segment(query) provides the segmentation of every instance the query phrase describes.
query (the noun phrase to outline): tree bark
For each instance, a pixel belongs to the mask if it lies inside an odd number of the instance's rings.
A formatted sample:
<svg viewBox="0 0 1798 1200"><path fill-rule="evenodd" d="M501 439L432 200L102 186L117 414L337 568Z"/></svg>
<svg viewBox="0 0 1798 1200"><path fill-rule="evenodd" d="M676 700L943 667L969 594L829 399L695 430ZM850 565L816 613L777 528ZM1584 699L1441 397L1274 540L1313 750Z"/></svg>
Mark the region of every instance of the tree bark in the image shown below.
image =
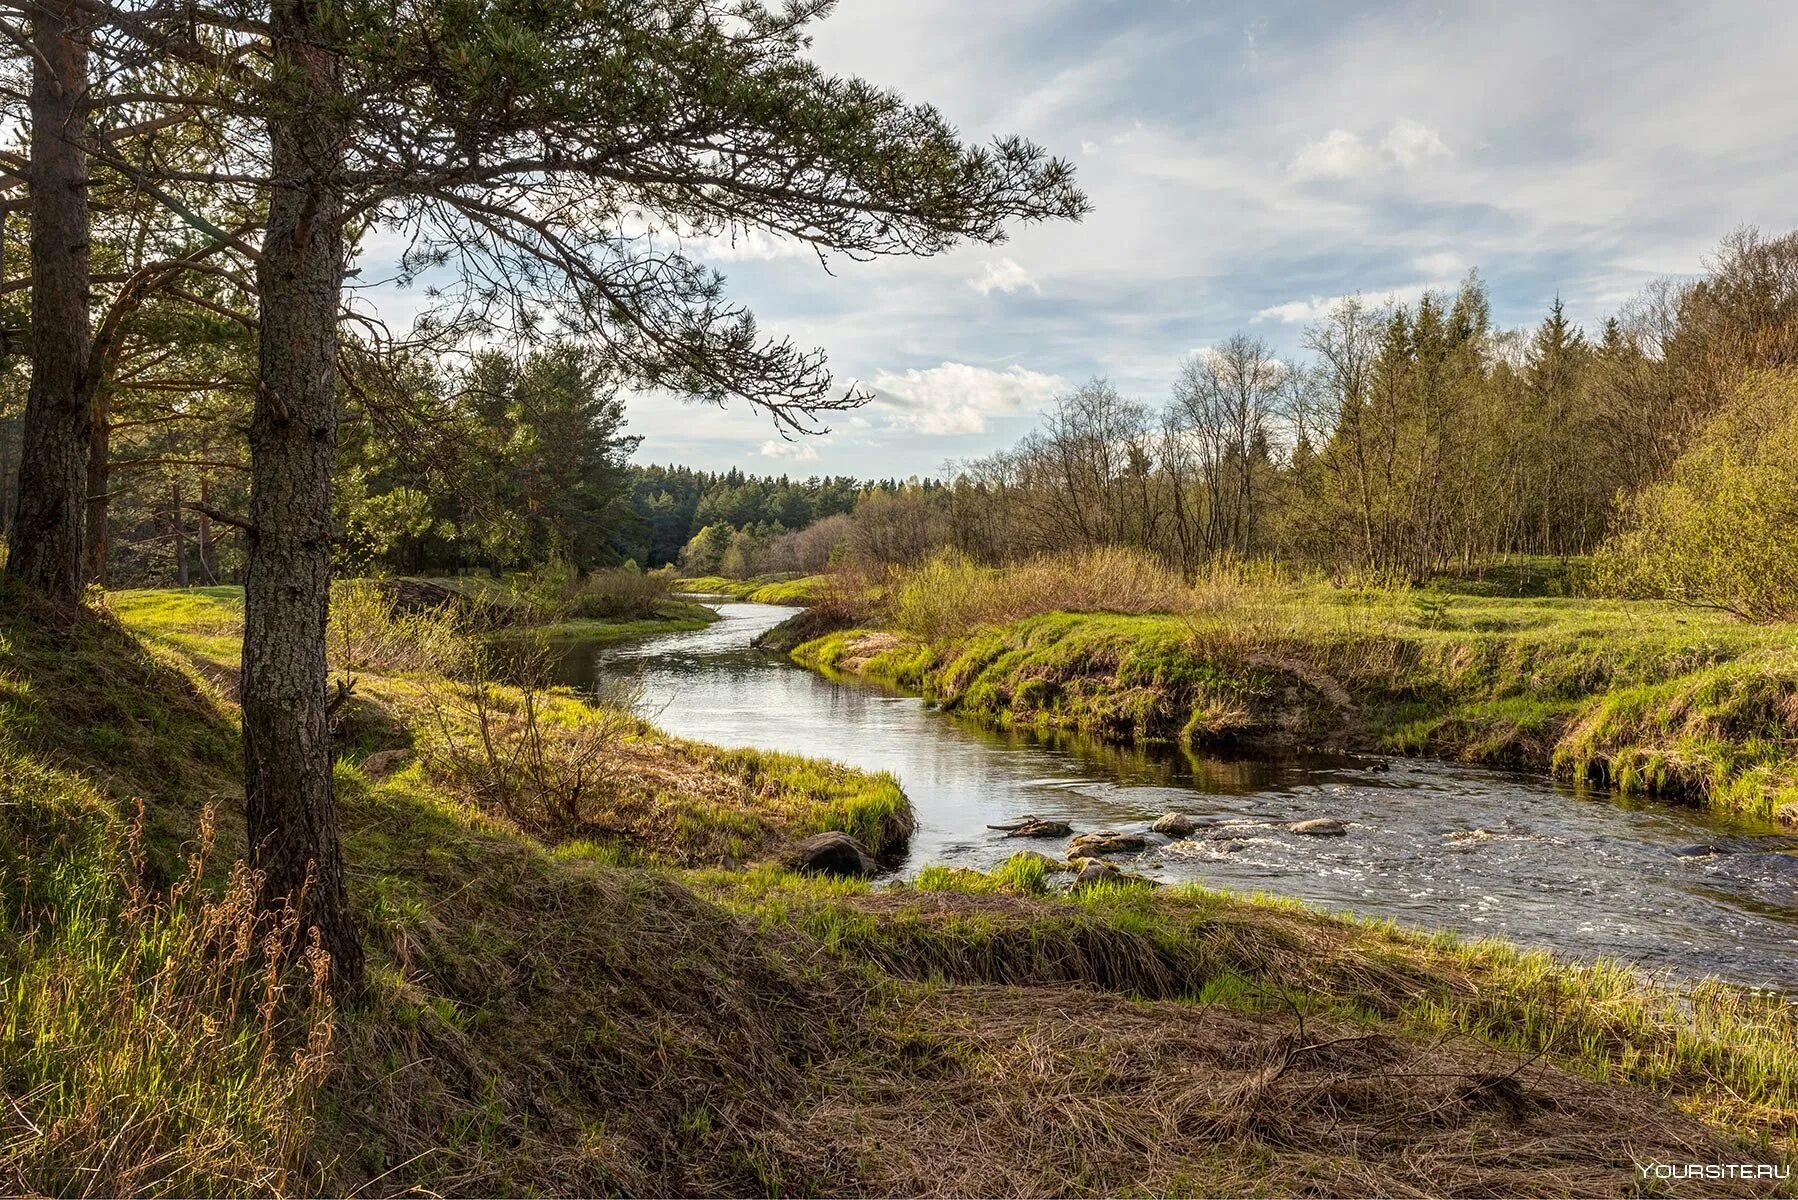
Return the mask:
<svg viewBox="0 0 1798 1200"><path fill-rule="evenodd" d="M342 132L327 111L339 87L339 68L318 0L275 0L270 24L278 75L293 81L285 96L275 97L268 123L273 179L259 277L259 383L249 433L252 471L241 690L246 768L246 816L253 861L264 872L267 902L298 898L302 922L316 929L333 960L333 982L340 989L355 985L364 970L361 940L347 900L334 794L326 686L325 633L330 587L332 471L337 434L336 327L344 260L341 188Z"/></svg>
<svg viewBox="0 0 1798 1200"><path fill-rule="evenodd" d="M108 581L109 538L108 522L111 480L110 473L110 414L106 388L95 388L90 405L91 429L86 470L84 577L89 582L105 588Z"/></svg>
<svg viewBox="0 0 1798 1200"><path fill-rule="evenodd" d="M33 22L30 157L31 262L31 377L25 414L17 503L10 526L7 574L56 599L78 603L83 589L83 550L92 386L87 378L90 343L87 167L88 51L70 4L50 3Z"/></svg>

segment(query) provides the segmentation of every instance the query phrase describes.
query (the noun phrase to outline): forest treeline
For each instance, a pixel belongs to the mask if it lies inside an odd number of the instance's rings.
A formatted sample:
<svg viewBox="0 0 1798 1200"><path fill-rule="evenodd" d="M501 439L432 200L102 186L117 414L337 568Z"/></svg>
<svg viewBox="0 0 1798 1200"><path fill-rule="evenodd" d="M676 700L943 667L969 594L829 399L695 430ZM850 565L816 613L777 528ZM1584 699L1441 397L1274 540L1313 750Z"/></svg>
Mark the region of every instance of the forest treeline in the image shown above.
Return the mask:
<svg viewBox="0 0 1798 1200"><path fill-rule="evenodd" d="M841 535L841 553L876 563L918 563L945 547L993 565L1072 547L1129 546L1147 550L1188 575L1220 560L1265 559L1404 584L1501 556L1597 557L1590 586L1618 593L1690 600L1756 618L1798 616L1798 233L1772 239L1747 229L1726 237L1702 277L1654 284L1591 332L1574 325L1558 297L1534 329L1495 328L1485 283L1473 273L1452 293L1427 292L1413 304L1344 298L1304 331L1305 357L1282 360L1264 340L1242 333L1183 363L1169 395L1157 403L1128 396L1098 379L1060 396L1034 431L1014 447L964 464L947 480L865 495Z"/></svg>
<svg viewBox="0 0 1798 1200"><path fill-rule="evenodd" d="M853 508L863 491L898 489L899 481L864 482L845 476L798 479L630 462L640 440L625 431L625 403L616 382L587 348L561 344L513 355L490 350L463 364L387 364L363 385L386 390L347 406L340 438L333 502L338 569L349 573L450 574L472 569L500 573L560 562L584 571L628 561L652 568L684 561L705 573L822 569L823 560L803 554L802 530ZM250 456L238 431L248 419L249 392L223 376L203 396L161 387L117 387L95 428L95 449L87 458L88 522L86 580L111 587L238 582L247 558L242 531L208 515L242 508L247 499ZM16 366L0 382L0 529L9 524L16 503L26 372ZM415 427L390 437L394 413L407 414Z"/></svg>
<svg viewBox="0 0 1798 1200"><path fill-rule="evenodd" d="M1798 588L1791 533L1795 390L1785 374L1798 362L1798 238L1741 230L1725 238L1701 277L1653 284L1594 330L1578 328L1557 298L1534 328L1496 328L1482 278L1404 304L1351 295L1304 330L1302 356L1282 359L1265 340L1243 332L1182 363L1167 397L1126 397L1103 379L1067 391L1020 444L924 480L799 479L634 463L620 380L598 353L573 341L457 359L413 353L368 360L346 402L333 493L338 569L358 573L505 572L559 562L584 570L627 562L733 576L826 570L833 562L914 563L945 547L994 564L1070 546L1128 545L1148 550L1188 574L1220 559L1262 559L1411 583L1496 556L1599 557L1590 587L1711 604L1754 617L1791 614ZM120 361L154 360L98 398L88 460L86 579L115 585L237 581L246 560L243 530L211 517L247 503L250 337L241 324L149 323L125 342ZM27 373L14 355L0 390L0 517L13 515ZM193 358L215 376L173 380L171 360Z"/></svg>

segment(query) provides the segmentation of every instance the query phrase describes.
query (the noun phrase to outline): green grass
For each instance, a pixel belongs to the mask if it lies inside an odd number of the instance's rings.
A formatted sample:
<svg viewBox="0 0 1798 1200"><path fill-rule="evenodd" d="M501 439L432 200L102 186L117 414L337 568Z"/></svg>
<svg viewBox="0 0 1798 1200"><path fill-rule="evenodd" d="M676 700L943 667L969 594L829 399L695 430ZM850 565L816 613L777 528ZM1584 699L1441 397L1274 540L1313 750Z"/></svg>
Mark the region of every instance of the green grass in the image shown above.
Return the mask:
<svg viewBox="0 0 1798 1200"><path fill-rule="evenodd" d="M572 619L546 624L501 631L497 636L518 635L541 636L551 641L574 640L605 644L664 634L702 629L720 618L716 611L696 602L669 601L661 605L658 616L632 619Z"/></svg>
<svg viewBox="0 0 1798 1200"><path fill-rule="evenodd" d="M702 595L722 595L749 602L801 606L817 602L829 585L830 577L826 575L798 576L777 574L760 576L745 581L719 576L688 577L675 580L675 585L682 593Z"/></svg>
<svg viewBox="0 0 1798 1200"><path fill-rule="evenodd" d="M924 641L906 634L851 630L799 646L793 657L810 666L865 675L925 692L954 710L996 725L1078 729L1110 740L1337 744L1544 770L1629 792L1700 801L1730 811L1798 823L1798 631L1789 626L1751 626L1720 615L1656 603L1269 585L1200 594L1192 611L1178 614L1049 613Z"/></svg>
<svg viewBox="0 0 1798 1200"><path fill-rule="evenodd" d="M595 852L642 864L680 865L764 857L789 840L831 830L847 831L880 857L899 851L914 828L909 803L892 774L865 772L830 762L756 750L726 750L667 736L644 722L629 717L618 724L626 769L614 769L601 787L588 790L589 821L609 833L586 840ZM237 663L242 599L234 588L201 593L151 590L113 594L110 604L125 626L146 640L202 667ZM432 695L454 699L444 682L414 671L389 676L362 669L346 720L346 749L356 759L381 750L419 748L427 758L442 715L465 721L466 716L454 703L431 705ZM570 691L559 690L540 698L544 735L554 741L604 716ZM668 628L653 622L572 622L540 633L586 638L621 639ZM496 704L510 710L518 705L517 689L494 688ZM90 740L112 728L102 722L87 731Z"/></svg>
<svg viewBox="0 0 1798 1200"><path fill-rule="evenodd" d="M106 593L105 604L131 627L157 643L220 670L236 670L242 629L242 588L235 585L192 589L136 589ZM658 600L652 617L601 619L573 618L547 624L509 625L496 631L495 637L529 636L608 643L703 628L719 619L717 611L702 604L679 599ZM457 590L472 594L495 590L499 586L487 580L432 580L436 583L457 583Z"/></svg>

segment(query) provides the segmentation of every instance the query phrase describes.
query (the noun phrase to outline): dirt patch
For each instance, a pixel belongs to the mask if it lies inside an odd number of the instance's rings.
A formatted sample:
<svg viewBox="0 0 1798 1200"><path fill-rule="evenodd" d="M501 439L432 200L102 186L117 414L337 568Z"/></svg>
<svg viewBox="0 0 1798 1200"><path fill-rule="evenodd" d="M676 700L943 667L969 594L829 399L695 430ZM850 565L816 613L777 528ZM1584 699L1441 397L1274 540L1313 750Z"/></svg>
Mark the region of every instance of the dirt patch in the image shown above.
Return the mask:
<svg viewBox="0 0 1798 1200"><path fill-rule="evenodd" d="M880 654L900 646L903 640L891 633L875 632L856 638L847 644L842 655L835 662L834 669L849 673L860 673L871 659Z"/></svg>

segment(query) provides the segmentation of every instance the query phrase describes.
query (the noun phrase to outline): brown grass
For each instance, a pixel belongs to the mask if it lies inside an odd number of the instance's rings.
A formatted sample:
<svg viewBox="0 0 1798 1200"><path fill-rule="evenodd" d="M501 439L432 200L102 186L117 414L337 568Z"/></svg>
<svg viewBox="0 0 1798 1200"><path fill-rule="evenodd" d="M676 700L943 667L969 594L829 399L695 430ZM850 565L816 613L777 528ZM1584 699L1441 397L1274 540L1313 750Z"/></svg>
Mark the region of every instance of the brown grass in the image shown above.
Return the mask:
<svg viewBox="0 0 1798 1200"><path fill-rule="evenodd" d="M999 571L978 566L959 552L944 550L919 567L901 573L886 586L888 617L894 626L927 640L953 637L982 626L996 626L1049 612L1166 613L1185 611L1195 604L1194 592L1180 576L1151 555L1121 546L1039 555Z"/></svg>
<svg viewBox="0 0 1798 1200"><path fill-rule="evenodd" d="M860 1194L932 1196L1161 1195L1609 1196L1639 1190L1634 1162L1763 1162L1647 1094L1604 1086L1470 1042L1421 1042L1300 1015L1247 1014L1216 1006L1130 1001L1081 989L941 986L908 993L893 1002L890 1031L875 1048L887 1068L870 1078L863 1066L837 1076L830 1095L806 1115L805 1134L825 1147L851 1129L864 1150ZM1671 1194L1768 1194L1768 1184L1686 1184Z"/></svg>

